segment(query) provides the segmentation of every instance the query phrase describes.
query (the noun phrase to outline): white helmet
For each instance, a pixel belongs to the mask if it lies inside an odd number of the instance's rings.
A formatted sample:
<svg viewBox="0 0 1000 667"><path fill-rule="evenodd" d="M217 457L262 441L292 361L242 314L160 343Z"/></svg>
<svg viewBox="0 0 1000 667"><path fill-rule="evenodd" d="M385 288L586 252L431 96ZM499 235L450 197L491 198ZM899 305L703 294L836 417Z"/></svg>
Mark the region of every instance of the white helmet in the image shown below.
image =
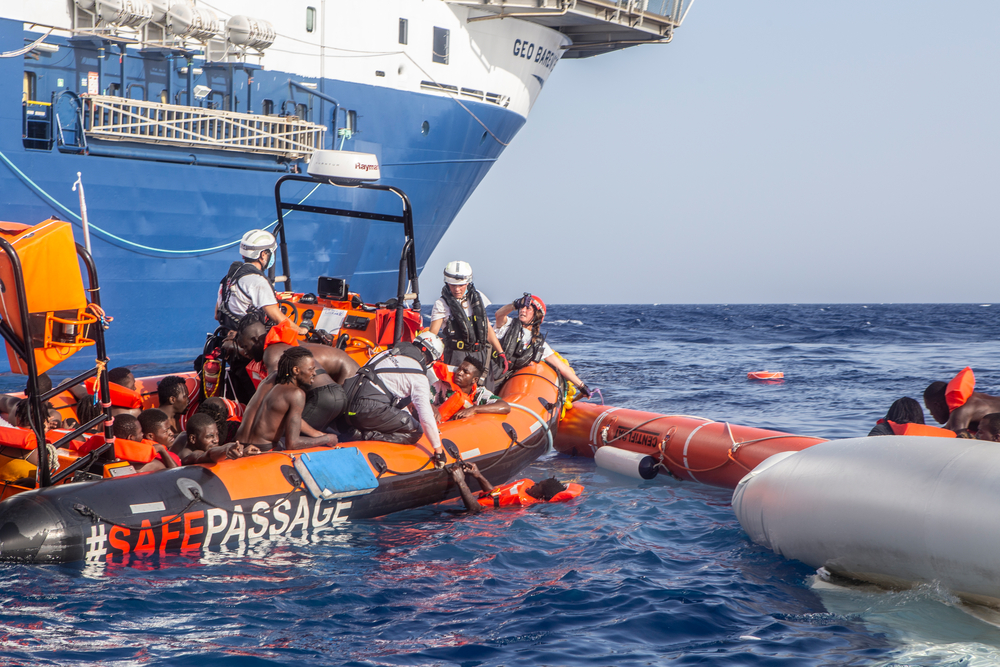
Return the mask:
<svg viewBox="0 0 1000 667"><path fill-rule="evenodd" d="M431 357L431 361L436 361L443 355L444 349L444 345L439 336L433 333L428 330L421 333L416 336L413 341L415 345L421 348Z"/></svg>
<svg viewBox="0 0 1000 667"><path fill-rule="evenodd" d="M256 229L247 232L242 238L240 244L240 253L243 257L254 260L259 258L263 250L269 250L273 252L277 248L277 243L274 235L269 232L262 230Z"/></svg>
<svg viewBox="0 0 1000 667"><path fill-rule="evenodd" d="M465 285L471 283L473 278L472 266L468 263L463 261L454 261L448 263L444 270L444 283L451 285Z"/></svg>

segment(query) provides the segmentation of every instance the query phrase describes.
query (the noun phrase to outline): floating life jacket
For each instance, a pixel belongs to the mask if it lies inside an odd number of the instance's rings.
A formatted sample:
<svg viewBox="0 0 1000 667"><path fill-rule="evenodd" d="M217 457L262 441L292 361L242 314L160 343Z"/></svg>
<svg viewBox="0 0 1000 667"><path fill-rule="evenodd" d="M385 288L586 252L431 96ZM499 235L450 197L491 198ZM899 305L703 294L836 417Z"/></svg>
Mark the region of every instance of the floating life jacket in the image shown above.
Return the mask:
<svg viewBox="0 0 1000 667"><path fill-rule="evenodd" d="M472 308L472 316L467 315L463 306L452 294L448 286L444 286L442 290L442 297L450 310L450 314L439 334L447 349L474 352L479 351L480 347L486 344L488 319L485 313L485 308L479 293L473 284L469 282L466 294Z"/></svg>
<svg viewBox="0 0 1000 667"><path fill-rule="evenodd" d="M581 485L573 483L566 484L566 489L554 495L549 501L545 501L534 497L527 493L527 490L536 484L533 480L525 478L493 489L490 493L482 492L477 500L482 507L524 506L542 502L559 502L567 501L580 495L584 489Z"/></svg>
<svg viewBox="0 0 1000 667"><path fill-rule="evenodd" d="M522 342L524 327L522 323L517 317L513 317L509 326L500 342L509 363L508 372L519 370L534 362L541 362L544 345L544 338L532 338L531 342L525 347ZM497 356L495 350L492 356L495 360Z"/></svg>
<svg viewBox="0 0 1000 667"><path fill-rule="evenodd" d="M113 407L132 409L142 409L143 403L141 394L136 390L132 390L120 385L113 383L109 383L110 395L110 401ZM89 378L85 383L85 387L89 394L94 395L97 387L97 378Z"/></svg>
<svg viewBox="0 0 1000 667"><path fill-rule="evenodd" d="M948 384L945 391L945 399L948 406L949 410L954 410L964 405L974 392L975 382L974 373L970 367L966 367L955 376Z"/></svg>
<svg viewBox="0 0 1000 667"><path fill-rule="evenodd" d="M114 454L116 458L139 464L144 464L156 459L158 455L151 441L144 440L140 441L134 441L123 438L114 438ZM72 442L69 449L81 457L98 448L106 442L103 434L96 434L83 443Z"/></svg>
<svg viewBox="0 0 1000 667"><path fill-rule="evenodd" d="M229 302L234 288L239 289L253 305L251 295L239 285L239 281L247 275L255 274L263 277L270 282L266 274L251 263L237 261L232 263L225 277L220 281L221 289L221 298L218 310L218 320L221 325L235 331L238 327L241 317L234 314L229 308Z"/></svg>
<svg viewBox="0 0 1000 667"><path fill-rule="evenodd" d="M955 432L948 429L922 424L911 423L899 424L888 420L888 423L895 435L913 435L952 438L957 437Z"/></svg>
<svg viewBox="0 0 1000 667"><path fill-rule="evenodd" d="M454 381L453 375L454 373L449 366L441 362L434 362L433 369L437 377L451 388L452 392L444 402L437 407L442 421L448 421L459 411L472 405L471 400L473 395L465 394Z"/></svg>

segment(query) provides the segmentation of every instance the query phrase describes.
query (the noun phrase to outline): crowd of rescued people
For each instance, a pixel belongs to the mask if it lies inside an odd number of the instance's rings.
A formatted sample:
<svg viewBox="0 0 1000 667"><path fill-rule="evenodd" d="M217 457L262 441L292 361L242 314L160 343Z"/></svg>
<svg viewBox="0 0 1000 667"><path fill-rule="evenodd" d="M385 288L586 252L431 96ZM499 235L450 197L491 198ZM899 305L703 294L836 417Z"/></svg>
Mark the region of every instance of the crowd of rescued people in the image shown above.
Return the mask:
<svg viewBox="0 0 1000 667"><path fill-rule="evenodd" d="M938 427L925 424L923 409L915 399L908 397L899 398L890 407L885 416L878 421L868 436L895 435L919 435L964 438L1000 442L1000 397L975 391L975 377L971 368L966 367L949 382L937 381L931 383L923 393L924 404L934 420L943 426Z"/></svg>
<svg viewBox="0 0 1000 667"><path fill-rule="evenodd" d="M191 401L202 394L181 376L167 376L157 383L157 408L143 409L144 399L129 368L107 370L116 457L130 462L140 472L253 455L277 449L290 450L362 439L414 444L425 434L433 449L432 461L440 468L447 461L437 426L444 421L466 419L478 414L508 414L512 408L496 394L503 382L532 362L547 362L587 397L591 390L547 343L540 329L547 310L541 298L527 293L498 309L492 326L485 311L490 302L473 284L472 266L459 260L445 266L443 291L433 306L428 329L372 358L363 368L342 350L327 344L299 340L306 331L282 313L265 271L273 265L277 240L267 231L254 230L244 235L240 246L243 262L234 262L220 286L214 314L222 326L221 351L229 363L229 386L236 399L209 397L194 406ZM100 417L103 408L96 395L98 380L94 378L71 389L76 399L76 419L65 419L49 404L44 405L51 415L45 429L71 429ZM27 400L2 394L0 409L13 423L0 421L0 425L28 427ZM72 445L80 456L104 444L99 423L90 439ZM47 393L53 386L47 375L39 376L39 392ZM0 478L9 481L23 471L5 472L0 466Z"/></svg>

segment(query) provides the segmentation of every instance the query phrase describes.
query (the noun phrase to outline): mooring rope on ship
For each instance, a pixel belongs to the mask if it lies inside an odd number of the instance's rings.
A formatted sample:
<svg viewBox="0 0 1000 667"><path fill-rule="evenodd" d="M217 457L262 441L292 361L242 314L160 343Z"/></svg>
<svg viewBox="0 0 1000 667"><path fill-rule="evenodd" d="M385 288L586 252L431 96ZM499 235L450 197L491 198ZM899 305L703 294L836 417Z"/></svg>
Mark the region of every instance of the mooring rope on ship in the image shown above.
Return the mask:
<svg viewBox="0 0 1000 667"><path fill-rule="evenodd" d="M171 255L183 255L192 256L215 253L230 248L240 243L239 239L216 246L207 248L186 250L175 250L151 247L122 238L90 222L89 228L113 241L146 251ZM4 153L0 151L0 158L22 181L55 207L77 221L82 222L81 216L65 206L53 197L14 164ZM297 203L302 204L318 189L321 184L317 184ZM275 220L262 229L270 229L279 222ZM293 213L289 211L286 216Z"/></svg>

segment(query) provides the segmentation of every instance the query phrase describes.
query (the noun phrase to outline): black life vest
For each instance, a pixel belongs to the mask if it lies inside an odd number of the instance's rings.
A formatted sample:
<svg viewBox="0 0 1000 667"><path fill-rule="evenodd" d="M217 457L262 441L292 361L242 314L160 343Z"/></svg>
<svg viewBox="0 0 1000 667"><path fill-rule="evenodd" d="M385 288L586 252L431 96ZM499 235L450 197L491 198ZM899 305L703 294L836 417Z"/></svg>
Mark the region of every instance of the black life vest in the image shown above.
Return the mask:
<svg viewBox="0 0 1000 667"><path fill-rule="evenodd" d="M225 277L220 281L221 289L221 303L218 309L218 320L221 325L234 331L238 328L240 317L234 314L229 308L229 302L234 288L239 289L254 306L253 300L249 293L239 285L239 281L247 275L254 274L264 277L270 283L266 274L251 263L237 262L232 263Z"/></svg>
<svg viewBox="0 0 1000 667"><path fill-rule="evenodd" d="M428 369L423 351L413 343L401 341L385 354L381 354L371 359L357 371L356 375L345 382L344 387L347 395L345 413L351 417L355 412L355 403L357 398L372 398L378 400L387 399L392 407L403 407L409 403L409 397L399 397L392 393L381 379L379 375L396 373L426 375ZM376 369L376 366L390 356L405 356L418 361L421 369L407 368L392 368Z"/></svg>
<svg viewBox="0 0 1000 667"><path fill-rule="evenodd" d="M485 307L479 294L471 282L466 293L471 305L472 313L471 319L466 313L463 306L453 295L447 284L442 288L442 297L450 310L450 314L439 334L444 344L446 349L476 352L487 342L487 333L488 319L485 312Z"/></svg>
<svg viewBox="0 0 1000 667"><path fill-rule="evenodd" d="M500 342L508 361L509 367L508 372L518 370L533 362L541 362L544 343L544 338L537 338L533 337L529 345L525 347L522 342L524 328L522 323L517 317L513 317L508 328Z"/></svg>

